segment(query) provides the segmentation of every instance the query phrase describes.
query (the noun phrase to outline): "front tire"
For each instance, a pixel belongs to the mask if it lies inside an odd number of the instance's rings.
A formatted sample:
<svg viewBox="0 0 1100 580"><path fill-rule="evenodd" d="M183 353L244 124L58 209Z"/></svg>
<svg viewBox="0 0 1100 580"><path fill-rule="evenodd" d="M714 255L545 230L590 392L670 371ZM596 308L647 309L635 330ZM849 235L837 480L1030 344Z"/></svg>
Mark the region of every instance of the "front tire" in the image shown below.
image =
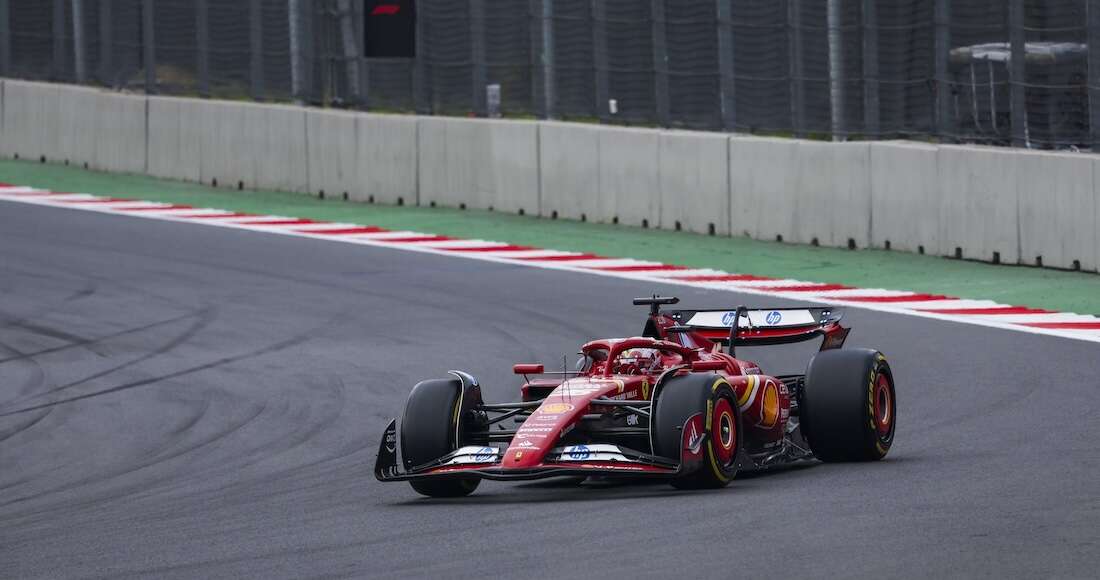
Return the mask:
<svg viewBox="0 0 1100 580"><path fill-rule="evenodd" d="M673 486L681 489L724 488L736 476L738 455L742 438L741 420L734 390L723 376L712 374L690 374L670 378L661 388L653 405L651 435L654 454L676 461L681 461L684 442L683 428L686 422L697 414L702 414L702 429L709 434L702 443L702 463L698 469L671 482Z"/></svg>
<svg viewBox="0 0 1100 580"><path fill-rule="evenodd" d="M888 453L893 442L896 423L896 401L893 377L890 366L882 353L867 349L823 351L817 354L810 361L800 404L801 426L815 456L824 462L875 461L884 458Z"/></svg>
<svg viewBox="0 0 1100 580"><path fill-rule="evenodd" d="M406 470L440 458L466 443L465 414L461 410L463 385L458 379L425 380L417 384L409 395L401 423L401 451ZM479 486L480 478L453 478L417 480L410 481L411 487L420 494L431 497L462 497L470 494Z"/></svg>

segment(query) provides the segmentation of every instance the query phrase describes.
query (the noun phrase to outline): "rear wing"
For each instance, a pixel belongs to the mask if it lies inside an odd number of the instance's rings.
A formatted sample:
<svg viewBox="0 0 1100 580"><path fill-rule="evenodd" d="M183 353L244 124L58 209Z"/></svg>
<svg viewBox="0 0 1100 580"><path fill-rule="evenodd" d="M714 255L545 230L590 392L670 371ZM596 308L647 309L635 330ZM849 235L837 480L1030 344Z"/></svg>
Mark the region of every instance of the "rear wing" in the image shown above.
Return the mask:
<svg viewBox="0 0 1100 580"><path fill-rule="evenodd" d="M635 305L650 305L650 318L646 325L645 335L675 341L674 335L690 334L694 339L705 339L711 342L732 347L743 345L770 345L796 343L824 336L821 350L841 348L850 330L839 325L843 312L831 307L808 307L753 309L742 307L734 309L690 309L661 311L659 306L676 304L680 301L673 297L655 297L634 299Z"/></svg>

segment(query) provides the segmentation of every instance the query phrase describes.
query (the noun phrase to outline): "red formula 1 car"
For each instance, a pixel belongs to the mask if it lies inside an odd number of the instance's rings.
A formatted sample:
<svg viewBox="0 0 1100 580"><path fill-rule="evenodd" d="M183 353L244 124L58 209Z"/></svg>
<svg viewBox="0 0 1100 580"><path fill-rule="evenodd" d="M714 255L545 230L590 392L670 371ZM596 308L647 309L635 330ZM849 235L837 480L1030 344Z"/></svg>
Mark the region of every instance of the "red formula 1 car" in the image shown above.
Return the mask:
<svg viewBox="0 0 1100 580"><path fill-rule="evenodd" d="M516 364L515 374L552 376L524 382L521 402L485 404L478 381L464 372L451 371L452 378L420 382L411 391L400 424L390 421L380 446L374 474L381 481L408 481L417 492L438 498L469 495L483 479L524 480L563 476L616 476L665 478L678 488L710 488L728 485L740 469L759 469L814 458L824 461L873 461L887 456L895 431L894 377L884 355L874 350L840 350L850 329L840 326L840 314L830 308L799 308L661 311L661 306L677 304L679 299L654 296L633 301L651 308L642 337L595 340L582 345L576 371L546 372L542 364ZM735 357L736 346L793 343L823 337L821 350L811 358L805 375L767 375L754 363Z"/></svg>

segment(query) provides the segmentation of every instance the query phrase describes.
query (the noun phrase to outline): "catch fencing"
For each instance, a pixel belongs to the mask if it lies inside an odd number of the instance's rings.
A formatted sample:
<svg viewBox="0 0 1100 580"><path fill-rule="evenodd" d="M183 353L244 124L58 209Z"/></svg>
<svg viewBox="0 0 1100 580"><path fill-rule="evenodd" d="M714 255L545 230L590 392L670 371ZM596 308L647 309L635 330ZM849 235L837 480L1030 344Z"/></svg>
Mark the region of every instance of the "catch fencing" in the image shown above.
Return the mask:
<svg viewBox="0 0 1100 580"><path fill-rule="evenodd" d="M1037 148L1097 148L1100 144L1100 0L418 0L415 58L365 58L364 15L376 3L363 0L0 0L0 76L91 84L150 93L312 104L374 111L575 120L628 125L687 128L828 139L913 138Z"/></svg>

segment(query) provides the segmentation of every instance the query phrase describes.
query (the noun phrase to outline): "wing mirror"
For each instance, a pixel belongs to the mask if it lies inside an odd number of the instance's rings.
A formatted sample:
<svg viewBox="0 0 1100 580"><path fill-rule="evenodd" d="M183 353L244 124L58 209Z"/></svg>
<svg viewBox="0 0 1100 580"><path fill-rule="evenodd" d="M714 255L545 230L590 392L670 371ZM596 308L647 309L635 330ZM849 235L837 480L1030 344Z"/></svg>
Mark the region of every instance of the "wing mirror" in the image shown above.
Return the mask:
<svg viewBox="0 0 1100 580"><path fill-rule="evenodd" d="M539 363L521 363L513 365L513 373L518 375L539 374L544 374L544 365Z"/></svg>
<svg viewBox="0 0 1100 580"><path fill-rule="evenodd" d="M726 362L719 360L699 360L691 362L691 370L694 372L705 372L722 370L726 368Z"/></svg>

